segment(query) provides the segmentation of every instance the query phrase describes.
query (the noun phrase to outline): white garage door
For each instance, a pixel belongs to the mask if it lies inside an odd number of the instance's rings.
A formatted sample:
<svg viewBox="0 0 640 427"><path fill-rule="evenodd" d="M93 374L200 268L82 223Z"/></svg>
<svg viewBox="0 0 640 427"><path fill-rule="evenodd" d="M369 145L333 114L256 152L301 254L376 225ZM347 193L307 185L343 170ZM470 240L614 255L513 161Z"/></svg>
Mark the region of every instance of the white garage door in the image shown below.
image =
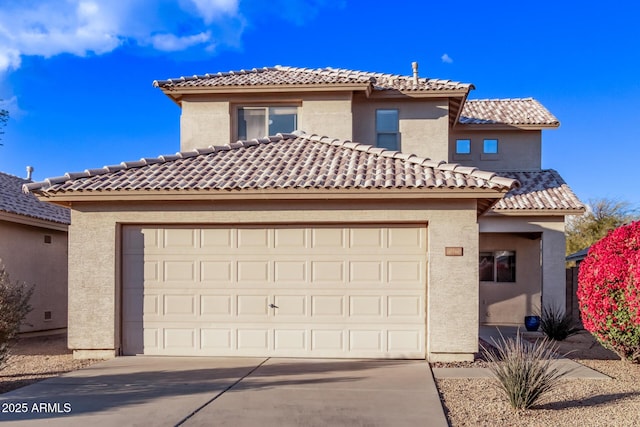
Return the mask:
<svg viewBox="0 0 640 427"><path fill-rule="evenodd" d="M343 227L327 226L196 228L125 226L123 232L123 347L125 354L169 355L390 358L425 358L426 226L367 225Z"/></svg>

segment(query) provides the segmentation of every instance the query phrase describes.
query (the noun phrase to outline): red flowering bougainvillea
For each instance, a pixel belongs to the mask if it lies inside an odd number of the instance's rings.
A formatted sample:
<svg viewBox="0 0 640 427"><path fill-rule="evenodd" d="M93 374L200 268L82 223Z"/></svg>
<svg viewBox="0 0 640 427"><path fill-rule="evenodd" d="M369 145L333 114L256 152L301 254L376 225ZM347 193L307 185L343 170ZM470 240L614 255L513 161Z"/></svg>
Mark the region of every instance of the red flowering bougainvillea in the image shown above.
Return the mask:
<svg viewBox="0 0 640 427"><path fill-rule="evenodd" d="M591 247L586 258L580 265L579 274L578 298L584 327L590 332L605 346L613 350L624 360L640 364L640 221L615 229Z"/></svg>

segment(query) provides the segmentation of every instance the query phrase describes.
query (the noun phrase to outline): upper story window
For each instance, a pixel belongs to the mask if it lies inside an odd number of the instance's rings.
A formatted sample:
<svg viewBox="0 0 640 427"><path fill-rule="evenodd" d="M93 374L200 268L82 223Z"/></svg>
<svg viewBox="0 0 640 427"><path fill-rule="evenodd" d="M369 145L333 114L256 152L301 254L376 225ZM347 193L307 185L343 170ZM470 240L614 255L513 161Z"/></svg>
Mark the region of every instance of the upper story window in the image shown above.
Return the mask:
<svg viewBox="0 0 640 427"><path fill-rule="evenodd" d="M479 261L479 281L498 282L516 282L516 255L514 251L496 251L494 252L480 252Z"/></svg>
<svg viewBox="0 0 640 427"><path fill-rule="evenodd" d="M391 150L400 150L399 137L399 115L397 109L378 109L376 112L376 143L377 147L384 148Z"/></svg>
<svg viewBox="0 0 640 427"><path fill-rule="evenodd" d="M486 154L498 154L498 139L484 139L483 146L483 153Z"/></svg>
<svg viewBox="0 0 640 427"><path fill-rule="evenodd" d="M470 139L457 139L456 142L456 154L470 154L471 152L471 143Z"/></svg>
<svg viewBox="0 0 640 427"><path fill-rule="evenodd" d="M237 139L242 140L246 140L274 135L278 133L290 133L297 129L298 112L297 107L293 106L253 107L241 107L237 109Z"/></svg>

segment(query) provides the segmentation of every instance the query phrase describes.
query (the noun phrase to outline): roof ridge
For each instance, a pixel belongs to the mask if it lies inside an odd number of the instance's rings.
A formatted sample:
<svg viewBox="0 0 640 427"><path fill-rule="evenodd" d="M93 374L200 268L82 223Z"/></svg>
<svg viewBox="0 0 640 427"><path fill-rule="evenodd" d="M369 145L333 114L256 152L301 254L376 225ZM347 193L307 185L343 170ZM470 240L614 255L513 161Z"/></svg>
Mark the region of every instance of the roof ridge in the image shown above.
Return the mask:
<svg viewBox="0 0 640 427"><path fill-rule="evenodd" d="M467 99L467 102L501 102L522 101L533 101L538 102L535 98L531 97L519 97L517 98L487 98L471 99Z"/></svg>
<svg viewBox="0 0 640 427"><path fill-rule="evenodd" d="M274 67L253 68L249 70L242 69L238 70L232 70L224 72L219 72L211 74L210 73L206 73L203 75L181 76L176 78L172 78L161 80L155 80L151 83L154 87L158 87L161 85L171 84L188 81L201 80L199 79L205 80L214 78L219 77L223 77L233 75L255 73L259 73L269 71L273 71L278 70L279 65Z"/></svg>
<svg viewBox="0 0 640 427"><path fill-rule="evenodd" d="M5 172L0 171L0 174L4 175L8 177L19 179L23 181L29 181L29 182L31 181L27 179L22 177Z"/></svg>

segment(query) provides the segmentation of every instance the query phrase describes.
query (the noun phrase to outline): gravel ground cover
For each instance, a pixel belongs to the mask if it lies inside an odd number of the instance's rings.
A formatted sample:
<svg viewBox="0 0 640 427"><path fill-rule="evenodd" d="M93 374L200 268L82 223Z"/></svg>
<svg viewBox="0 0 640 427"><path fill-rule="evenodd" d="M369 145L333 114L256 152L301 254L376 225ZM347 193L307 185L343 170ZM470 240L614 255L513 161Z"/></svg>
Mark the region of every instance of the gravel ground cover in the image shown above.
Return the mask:
<svg viewBox="0 0 640 427"><path fill-rule="evenodd" d="M515 413L500 392L493 387L491 379L440 379L436 381L450 425L454 427L461 426L617 426L640 426L640 365L633 365L622 361L613 353L605 349L596 342L590 334L583 332L559 343L559 354L571 352L567 356L577 362L609 376L611 380L567 379L554 391L545 397L530 410ZM478 367L487 366L480 354L475 362L439 366Z"/></svg>
<svg viewBox="0 0 640 427"><path fill-rule="evenodd" d="M48 336L20 338L12 351L4 368L0 370L0 393L4 393L45 379L88 366L99 360L74 360L71 351L67 349L66 334Z"/></svg>

